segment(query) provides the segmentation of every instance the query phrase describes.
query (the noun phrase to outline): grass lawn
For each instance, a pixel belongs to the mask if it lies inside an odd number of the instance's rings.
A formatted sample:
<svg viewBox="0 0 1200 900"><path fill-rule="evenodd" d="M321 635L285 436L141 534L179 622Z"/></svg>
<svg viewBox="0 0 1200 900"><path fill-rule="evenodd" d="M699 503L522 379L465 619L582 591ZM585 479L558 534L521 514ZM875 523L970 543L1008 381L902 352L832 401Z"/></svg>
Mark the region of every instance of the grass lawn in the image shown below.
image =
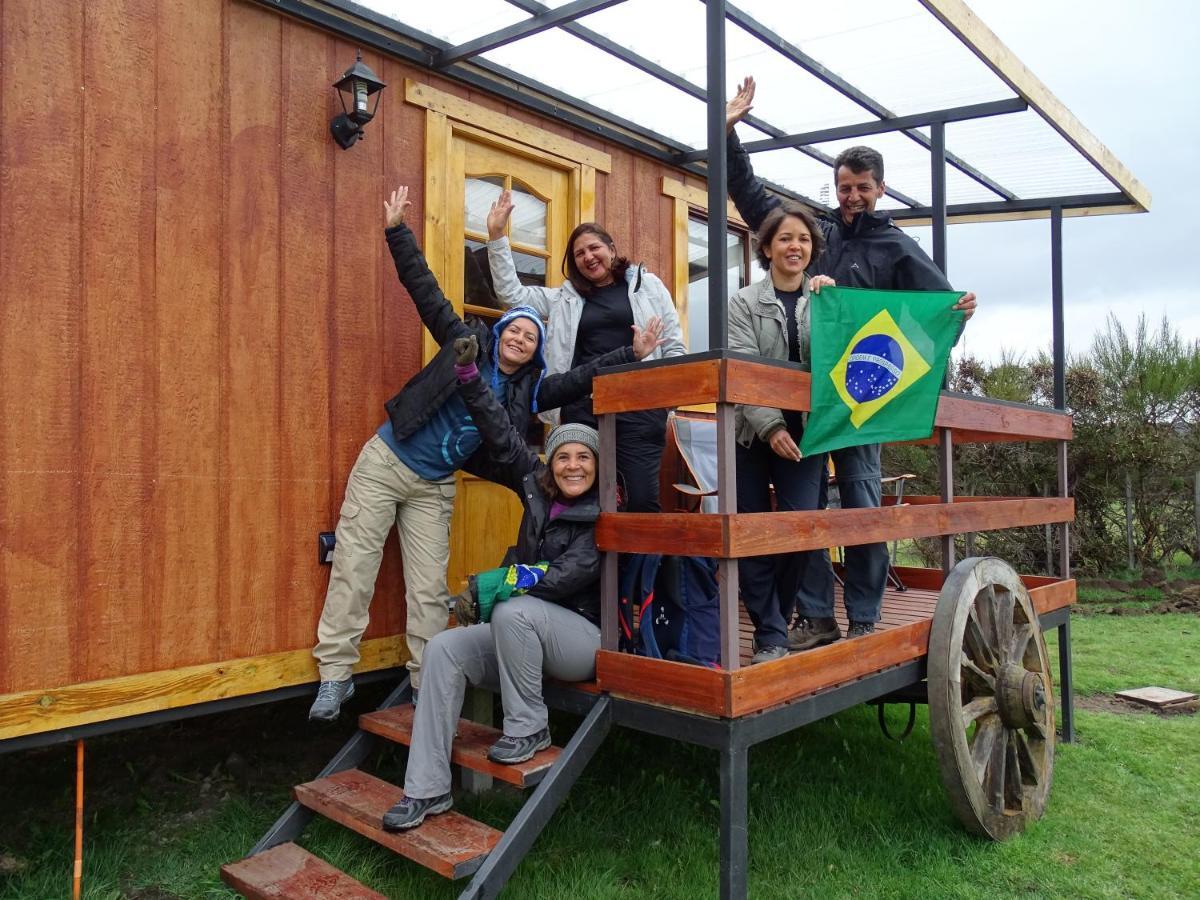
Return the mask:
<svg viewBox="0 0 1200 900"><path fill-rule="evenodd" d="M1048 811L1027 833L1002 845L984 843L966 834L952 817L940 785L923 708L913 735L899 746L880 735L873 708L858 707L751 750L751 898L830 897L1195 897L1200 886L1200 830L1195 823L1200 775L1200 716L1077 710L1078 743L1060 746ZM342 733L313 734L302 725L306 704L289 703L90 741L84 896L149 900L232 896L218 881L219 864L242 856L282 809L291 783L311 777L340 742ZM715 753L617 729L518 871L504 895L521 898L692 898L717 896L717 761ZM73 750L55 748L0 757L0 782L6 790L0 820L0 898L59 898L69 895L73 812ZM1081 698L1148 683L1200 692L1200 618L1192 615L1077 615L1073 620L1076 688ZM391 897L455 897L459 888L327 822L311 826L301 843ZM464 812L502 828L521 804L517 792L502 789L457 801ZM388 750L372 761L374 771L400 779L404 755ZM564 743L575 720L564 716L553 723L557 740ZM357 712L379 697L378 690L353 703Z"/></svg>

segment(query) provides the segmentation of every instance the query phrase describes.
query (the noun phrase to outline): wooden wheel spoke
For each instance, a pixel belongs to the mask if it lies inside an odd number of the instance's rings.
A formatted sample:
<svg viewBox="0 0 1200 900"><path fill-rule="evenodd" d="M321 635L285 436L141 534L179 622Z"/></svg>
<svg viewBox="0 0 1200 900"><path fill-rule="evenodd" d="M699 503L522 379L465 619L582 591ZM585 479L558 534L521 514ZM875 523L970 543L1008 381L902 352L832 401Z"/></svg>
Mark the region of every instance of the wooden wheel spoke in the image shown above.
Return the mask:
<svg viewBox="0 0 1200 900"><path fill-rule="evenodd" d="M1021 780L1024 785L1035 787L1040 783L1042 776L1040 764L1030 745L1026 735L1018 731L1013 734L1016 744L1016 750L1021 772Z"/></svg>
<svg viewBox="0 0 1200 900"><path fill-rule="evenodd" d="M982 782L987 805L994 812L1002 812L1005 807L1005 791L1008 751L1008 742L1005 729L998 717L988 723L994 722L995 727L989 730L988 754L983 760L983 773Z"/></svg>
<svg viewBox="0 0 1200 900"><path fill-rule="evenodd" d="M1009 646L1008 661L1018 664L1022 664L1030 640L1034 633L1034 628L1031 624L1026 623L1016 626Z"/></svg>
<svg viewBox="0 0 1200 900"><path fill-rule="evenodd" d="M994 673L996 668L996 659L978 616L976 608L972 607L966 620L963 638L963 647L977 664L981 668Z"/></svg>
<svg viewBox="0 0 1200 900"><path fill-rule="evenodd" d="M981 693L994 695L996 687L994 677L977 666L971 659L964 657L961 661L961 675L974 695Z"/></svg>
<svg viewBox="0 0 1200 900"><path fill-rule="evenodd" d="M1016 731L1010 731L1006 742L1005 755L1004 805L1006 810L1021 811L1024 807L1023 769L1020 762Z"/></svg>
<svg viewBox="0 0 1200 900"><path fill-rule="evenodd" d="M970 748L972 763L978 781L986 787L986 779L995 746L1004 730L998 715L988 717L980 721Z"/></svg>
<svg viewBox="0 0 1200 900"><path fill-rule="evenodd" d="M1011 591L1003 589L997 592L993 586L989 586L992 592L992 609L995 640L994 647L998 650L997 655L1003 657L1006 651L1011 645L1013 634L1013 616L1015 600ZM999 662L1003 663L1008 661L1002 658Z"/></svg>
<svg viewBox="0 0 1200 900"><path fill-rule="evenodd" d="M1032 737L1038 740L1045 741L1047 736L1046 728L1044 724L1038 721L1035 721L1026 726L1025 731Z"/></svg>
<svg viewBox="0 0 1200 900"><path fill-rule="evenodd" d="M962 722L964 729L968 727L982 716L998 712L998 705L994 696L984 695L971 700L962 710Z"/></svg>

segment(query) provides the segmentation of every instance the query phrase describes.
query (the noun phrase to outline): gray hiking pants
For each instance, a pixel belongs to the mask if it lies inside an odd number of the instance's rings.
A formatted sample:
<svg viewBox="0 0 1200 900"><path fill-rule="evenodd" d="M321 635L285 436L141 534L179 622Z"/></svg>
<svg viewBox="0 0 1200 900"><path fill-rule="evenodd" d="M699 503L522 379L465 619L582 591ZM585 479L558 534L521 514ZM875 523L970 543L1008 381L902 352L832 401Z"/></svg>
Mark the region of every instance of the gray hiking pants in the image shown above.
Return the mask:
<svg viewBox="0 0 1200 900"><path fill-rule="evenodd" d="M450 629L435 636L425 647L419 699L416 709L404 787L406 796L429 799L447 793L451 787L450 752L468 684L499 690L504 712L503 733L516 738L534 734L547 726L547 710L542 698L542 673L560 681L582 681L594 678L596 653L600 645L599 628L582 616L563 607L533 597L521 596L497 604L490 623Z"/></svg>

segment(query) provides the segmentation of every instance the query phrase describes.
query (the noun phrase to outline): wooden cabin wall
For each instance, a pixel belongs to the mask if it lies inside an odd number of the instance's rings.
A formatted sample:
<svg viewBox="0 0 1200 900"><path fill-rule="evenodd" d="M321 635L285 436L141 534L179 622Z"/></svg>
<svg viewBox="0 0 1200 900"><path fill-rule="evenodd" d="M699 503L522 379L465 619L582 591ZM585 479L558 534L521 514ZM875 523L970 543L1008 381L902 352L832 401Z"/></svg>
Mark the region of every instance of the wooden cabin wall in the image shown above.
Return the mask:
<svg viewBox="0 0 1200 900"><path fill-rule="evenodd" d="M474 90L365 50L362 57L389 85L365 140L344 152L329 137L329 119L341 109L331 84L354 60L355 45L245 0L0 0L0 596L0 696L311 647L329 572L316 562L315 535L335 526L345 479L363 443L383 419L383 402L421 366L421 325L398 283L381 234L383 193L399 183L412 185L418 237L423 214L425 110L403 102L406 76L612 154L613 171L597 178L597 212L625 252L671 281L672 202L659 191L665 167ZM404 627L400 557L394 538L389 543L368 637L398 634Z"/></svg>

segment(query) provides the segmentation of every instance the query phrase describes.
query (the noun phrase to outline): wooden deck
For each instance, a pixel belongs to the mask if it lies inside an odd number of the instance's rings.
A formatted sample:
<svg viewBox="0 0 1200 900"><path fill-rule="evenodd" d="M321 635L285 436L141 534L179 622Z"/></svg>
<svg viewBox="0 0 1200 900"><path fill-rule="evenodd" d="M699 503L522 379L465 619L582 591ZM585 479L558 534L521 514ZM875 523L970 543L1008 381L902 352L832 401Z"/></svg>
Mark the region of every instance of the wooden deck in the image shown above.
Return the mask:
<svg viewBox="0 0 1200 900"><path fill-rule="evenodd" d="M750 667L751 628L742 606L741 611L741 668L731 672L601 650L597 658L597 684L599 689L621 697L712 716L731 717L747 715L825 691L885 669L923 658L927 654L930 629L943 577L940 570L902 568L897 571L909 589L901 593L890 588L884 595L882 618L874 634L853 640L844 640L804 653L793 653L785 659ZM1075 603L1075 581L1026 575L1024 580L1039 615ZM847 626L839 586L836 590L835 613L844 631Z"/></svg>

